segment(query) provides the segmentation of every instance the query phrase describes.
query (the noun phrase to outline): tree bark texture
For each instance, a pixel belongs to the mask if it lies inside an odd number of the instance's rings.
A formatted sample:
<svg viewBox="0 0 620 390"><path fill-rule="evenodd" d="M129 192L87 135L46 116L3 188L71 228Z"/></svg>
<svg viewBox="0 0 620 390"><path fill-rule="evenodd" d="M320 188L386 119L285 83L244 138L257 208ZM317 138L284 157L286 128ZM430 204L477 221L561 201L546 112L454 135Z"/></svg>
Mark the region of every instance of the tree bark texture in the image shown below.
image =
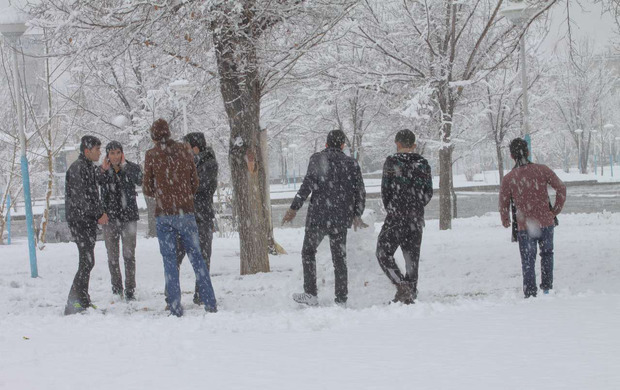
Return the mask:
<svg viewBox="0 0 620 390"><path fill-rule="evenodd" d="M270 227L269 220L269 207L266 194L266 175L264 150L261 146L260 127L260 102L261 94L255 46L251 38L224 32L214 34L221 92L230 127L230 140L229 159L233 189L233 203L238 219L240 246L240 270L242 275L263 272L269 272L268 239Z"/></svg>

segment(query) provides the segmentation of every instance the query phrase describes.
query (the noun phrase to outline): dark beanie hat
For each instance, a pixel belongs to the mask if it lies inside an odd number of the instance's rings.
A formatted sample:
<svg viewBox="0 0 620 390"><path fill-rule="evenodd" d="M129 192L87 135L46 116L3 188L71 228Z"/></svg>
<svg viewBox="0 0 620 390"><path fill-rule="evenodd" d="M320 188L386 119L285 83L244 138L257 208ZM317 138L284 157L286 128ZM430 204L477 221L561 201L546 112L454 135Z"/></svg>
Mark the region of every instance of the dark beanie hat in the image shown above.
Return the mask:
<svg viewBox="0 0 620 390"><path fill-rule="evenodd" d="M199 151L202 152L206 150L207 146L206 139L204 134L200 132L191 132L193 133L189 133L183 137L183 141L190 144L191 147L198 147Z"/></svg>
<svg viewBox="0 0 620 390"><path fill-rule="evenodd" d="M336 147L340 148L341 146L347 142L347 138L345 134L342 130L333 130L328 133L328 134L326 143L328 148L329 147Z"/></svg>
<svg viewBox="0 0 620 390"><path fill-rule="evenodd" d="M120 142L114 140L114 141L109 142L106 146L105 151L106 149L106 153L108 153L112 150L119 150L122 152L123 152L123 148Z"/></svg>
<svg viewBox="0 0 620 390"><path fill-rule="evenodd" d="M160 118L153 123L150 129L151 136L152 140L157 142L164 141L170 138L171 133L170 132L168 124L166 120Z"/></svg>

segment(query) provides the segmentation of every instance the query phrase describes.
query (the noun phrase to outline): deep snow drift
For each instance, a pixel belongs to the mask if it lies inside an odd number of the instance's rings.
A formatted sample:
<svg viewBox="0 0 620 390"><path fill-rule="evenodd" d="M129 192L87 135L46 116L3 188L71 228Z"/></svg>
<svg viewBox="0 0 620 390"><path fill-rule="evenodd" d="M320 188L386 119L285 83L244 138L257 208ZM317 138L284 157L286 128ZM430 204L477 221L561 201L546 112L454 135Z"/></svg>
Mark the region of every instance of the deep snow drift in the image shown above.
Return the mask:
<svg viewBox="0 0 620 390"><path fill-rule="evenodd" d="M192 303L194 276L188 261L183 264L181 276L185 317L168 317L164 310L163 269L156 239L139 238L137 250L137 302L120 302L112 295L104 243L98 241L90 291L93 302L106 311L66 317L61 314L77 264L76 244L50 244L38 254L40 279L30 279L26 239L0 247L0 388L13 389L249 389L524 389L617 389L620 382L620 214L561 215L555 238L555 293L524 301L521 290L521 273L517 245L510 242L510 231L501 227L497 212L485 217L455 220L452 231L439 232L436 221L428 221L422 248L418 302L413 306L386 305L395 292L379 268L374 255L377 231L350 232L348 253L350 298L347 310L333 304L333 272L327 241L323 242L318 252L319 308L301 308L290 299L291 293L303 291L300 253L303 229L275 230L276 239L290 254L271 258L272 273L239 277L238 238L215 238L211 272L220 312L212 315Z"/></svg>

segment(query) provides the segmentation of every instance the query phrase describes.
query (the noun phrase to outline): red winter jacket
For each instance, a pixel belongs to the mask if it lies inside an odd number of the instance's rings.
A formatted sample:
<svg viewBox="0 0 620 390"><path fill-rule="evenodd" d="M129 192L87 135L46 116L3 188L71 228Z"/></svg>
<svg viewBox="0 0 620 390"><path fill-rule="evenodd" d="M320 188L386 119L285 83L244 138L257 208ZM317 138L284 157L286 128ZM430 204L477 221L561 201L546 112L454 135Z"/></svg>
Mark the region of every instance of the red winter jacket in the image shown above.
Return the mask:
<svg viewBox="0 0 620 390"><path fill-rule="evenodd" d="M510 199L513 198L516 208L518 231L527 230L527 226L542 228L554 225L554 217L562 211L566 198L566 186L551 169L544 165L531 163L513 169L502 179L499 198L499 209L503 224L510 224ZM555 189L557 195L552 210L549 205L548 185Z"/></svg>

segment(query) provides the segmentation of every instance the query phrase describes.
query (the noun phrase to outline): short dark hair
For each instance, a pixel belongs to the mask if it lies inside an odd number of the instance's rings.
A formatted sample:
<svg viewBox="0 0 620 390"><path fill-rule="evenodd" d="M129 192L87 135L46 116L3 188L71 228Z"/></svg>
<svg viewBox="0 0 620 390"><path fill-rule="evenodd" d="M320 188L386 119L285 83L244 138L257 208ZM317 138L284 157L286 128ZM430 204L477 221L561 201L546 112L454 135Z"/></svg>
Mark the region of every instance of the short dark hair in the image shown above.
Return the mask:
<svg viewBox="0 0 620 390"><path fill-rule="evenodd" d="M193 133L189 133L183 137L183 141L189 144L192 148L196 146L199 150L199 152L203 152L207 149L207 144L206 139L204 133L200 132L191 132Z"/></svg>
<svg viewBox="0 0 620 390"><path fill-rule="evenodd" d="M341 146L347 142L347 138L345 134L342 130L337 129L329 132L328 134L326 143L327 147L336 147L340 148Z"/></svg>
<svg viewBox="0 0 620 390"><path fill-rule="evenodd" d="M511 156L514 160L523 159L523 158L527 159L529 156L529 150L527 142L521 138L514 138L510 143L509 148Z"/></svg>
<svg viewBox="0 0 620 390"><path fill-rule="evenodd" d="M121 143L117 141L113 140L106 145L106 154L109 154L110 151L115 150L120 150L120 152L123 152L123 148Z"/></svg>
<svg viewBox="0 0 620 390"><path fill-rule="evenodd" d="M86 135L81 138L80 147L80 153L82 153L83 154L86 149L92 149L92 148L97 146L101 146L101 142L100 139L94 136L90 135Z"/></svg>
<svg viewBox="0 0 620 390"><path fill-rule="evenodd" d="M416 138L415 134L410 130L408 129L405 129L398 131L395 137L395 143L397 142L401 144L403 147L408 148L412 147L415 144Z"/></svg>

